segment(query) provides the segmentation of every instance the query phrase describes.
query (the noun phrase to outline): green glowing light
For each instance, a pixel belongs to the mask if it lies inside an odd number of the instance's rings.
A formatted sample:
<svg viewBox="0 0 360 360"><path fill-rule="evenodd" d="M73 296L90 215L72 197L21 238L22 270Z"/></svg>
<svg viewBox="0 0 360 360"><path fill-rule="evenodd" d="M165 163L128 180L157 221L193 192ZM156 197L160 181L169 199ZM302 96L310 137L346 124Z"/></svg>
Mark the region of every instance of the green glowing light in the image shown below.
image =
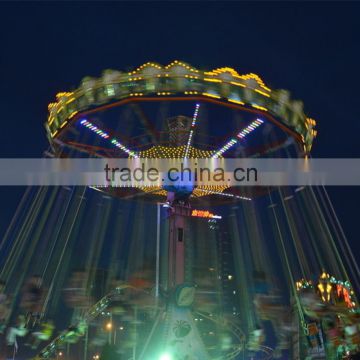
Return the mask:
<svg viewBox="0 0 360 360"><path fill-rule="evenodd" d="M171 354L165 353L161 355L159 359L160 360L172 360L172 357L169 355Z"/></svg>

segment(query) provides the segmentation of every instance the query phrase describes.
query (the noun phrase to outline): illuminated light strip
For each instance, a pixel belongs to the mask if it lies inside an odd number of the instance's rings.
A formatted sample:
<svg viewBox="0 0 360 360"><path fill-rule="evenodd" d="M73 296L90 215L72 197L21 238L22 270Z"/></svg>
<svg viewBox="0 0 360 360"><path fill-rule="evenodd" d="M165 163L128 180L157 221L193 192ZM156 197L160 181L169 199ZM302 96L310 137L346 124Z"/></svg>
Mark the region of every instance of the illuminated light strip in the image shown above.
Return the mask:
<svg viewBox="0 0 360 360"><path fill-rule="evenodd" d="M236 135L239 139L243 139L244 138L262 124L264 121L260 119L257 119L252 122L249 125ZM217 158L220 156L236 144L239 140L232 138L229 142L224 145L223 147L216 151L212 158Z"/></svg>
<svg viewBox="0 0 360 360"><path fill-rule="evenodd" d="M68 105L69 104L75 100L75 98L69 98L71 99L67 100L65 104Z"/></svg>
<svg viewBox="0 0 360 360"><path fill-rule="evenodd" d="M185 152L184 158L187 158L188 157L188 153L190 148L191 142L193 135L194 130L196 123L197 118L200 105L201 104L196 104L195 110L193 115L192 122L190 130L189 138L187 144Z"/></svg>
<svg viewBox="0 0 360 360"><path fill-rule="evenodd" d="M230 83L234 85L244 87L245 89L246 85L242 84L243 83L235 82L231 81Z"/></svg>
<svg viewBox="0 0 360 360"><path fill-rule="evenodd" d="M213 82L221 83L222 81L223 80L208 78L204 78L204 81Z"/></svg>
<svg viewBox="0 0 360 360"><path fill-rule="evenodd" d="M255 90L255 91L267 97L270 97L270 95L260 90L256 89Z"/></svg>
<svg viewBox="0 0 360 360"><path fill-rule="evenodd" d="M236 144L237 142L237 140L236 139L232 139L221 148L217 151L216 152L212 157L213 158L218 158L220 156L230 148Z"/></svg>
<svg viewBox="0 0 360 360"><path fill-rule="evenodd" d="M238 138L242 139L244 138L258 127L262 124L263 124L264 121L260 119L257 119L255 120L240 132L237 135Z"/></svg>
<svg viewBox="0 0 360 360"><path fill-rule="evenodd" d="M204 192L210 194L222 196L234 198L244 200L250 201L253 199L243 196L235 195L227 193L224 193L210 190L196 189L202 192Z"/></svg>
<svg viewBox="0 0 360 360"><path fill-rule="evenodd" d="M126 148L125 146L115 139L112 139L111 142L113 144L117 147L119 148L129 155L135 158L138 158L138 156L135 152L130 150L131 149Z"/></svg>
<svg viewBox="0 0 360 360"><path fill-rule="evenodd" d="M81 125L86 127L88 128L95 133L100 136L106 139L110 137L109 134L108 134L100 129L90 122L85 119L84 119L80 121L80 123Z"/></svg>
<svg viewBox="0 0 360 360"><path fill-rule="evenodd" d="M74 92L60 92L56 94L56 98L64 97L68 97L74 94L72 93Z"/></svg>
<svg viewBox="0 0 360 360"><path fill-rule="evenodd" d="M87 128L96 134L105 139L107 139L111 136L109 134L100 129L96 126L87 120L83 118L80 122L81 125ZM129 149L118 141L117 139L113 138L111 141L111 143L129 155L135 158L138 158L138 155L133 151Z"/></svg>
<svg viewBox="0 0 360 360"><path fill-rule="evenodd" d="M221 97L220 96L208 93L202 93L202 95L214 98L220 99Z"/></svg>
<svg viewBox="0 0 360 360"><path fill-rule="evenodd" d="M66 125L68 121L67 120L63 122L60 126L60 128L62 128Z"/></svg>
<svg viewBox="0 0 360 360"><path fill-rule="evenodd" d="M245 103L241 101L235 100L229 98L228 101L234 103L241 105L245 105Z"/></svg>
<svg viewBox="0 0 360 360"><path fill-rule="evenodd" d="M264 107L260 106L256 104L251 104L251 106L257 109L265 111L268 111L268 109Z"/></svg>
<svg viewBox="0 0 360 360"><path fill-rule="evenodd" d="M71 119L79 112L77 111L73 111L69 117L69 119Z"/></svg>

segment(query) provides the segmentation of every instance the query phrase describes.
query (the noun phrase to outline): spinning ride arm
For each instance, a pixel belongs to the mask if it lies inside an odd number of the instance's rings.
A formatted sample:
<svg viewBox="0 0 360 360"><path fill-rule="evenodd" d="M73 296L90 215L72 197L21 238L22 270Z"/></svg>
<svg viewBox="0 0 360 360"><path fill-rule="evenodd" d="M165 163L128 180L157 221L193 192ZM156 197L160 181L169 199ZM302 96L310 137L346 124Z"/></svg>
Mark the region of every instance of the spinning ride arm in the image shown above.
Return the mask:
<svg viewBox="0 0 360 360"><path fill-rule="evenodd" d="M75 325L71 326L54 339L44 348L40 352L33 360L45 359L49 359L59 347L65 343L67 338L72 333L74 328L87 327L89 323L93 320L106 309L114 302L118 300L119 295L126 289L130 289L138 291L144 292L144 290L140 290L135 287L125 284L114 289L106 295L90 308L83 316ZM81 336L85 334L79 335Z"/></svg>

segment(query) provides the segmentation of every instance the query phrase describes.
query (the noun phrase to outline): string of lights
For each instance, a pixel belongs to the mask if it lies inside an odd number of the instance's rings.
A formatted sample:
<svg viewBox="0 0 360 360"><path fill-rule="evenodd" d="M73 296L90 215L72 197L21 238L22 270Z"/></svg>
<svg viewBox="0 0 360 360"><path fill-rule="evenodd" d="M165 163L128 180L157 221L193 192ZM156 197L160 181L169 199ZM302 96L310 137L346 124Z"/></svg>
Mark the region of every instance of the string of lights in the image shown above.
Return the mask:
<svg viewBox="0 0 360 360"><path fill-rule="evenodd" d="M240 132L235 136L238 137L236 138L243 139L261 125L264 121L260 119L257 119L253 121L246 127ZM220 156L236 144L238 143L238 139L233 138L232 139L225 144L225 145L215 152L215 154L211 157L213 158L217 158Z"/></svg>
<svg viewBox="0 0 360 360"><path fill-rule="evenodd" d="M89 129L96 134L103 138L107 139L111 136L110 135L104 131L100 129L92 123L85 119L84 119L80 121L80 125L84 126ZM130 156L138 159L138 155L133 151L129 149L121 143L115 138L114 137L111 141L112 144L119 148Z"/></svg>
<svg viewBox="0 0 360 360"><path fill-rule="evenodd" d="M108 134L100 129L96 126L90 122L85 119L84 119L80 121L80 124L86 127L98 135L106 139L109 138L109 134Z"/></svg>
<svg viewBox="0 0 360 360"><path fill-rule="evenodd" d="M230 197L232 198L244 200L251 201L252 199L248 197L236 195L228 193L220 192L204 189L198 189L199 191L204 192L208 194L218 195L221 196Z"/></svg>
<svg viewBox="0 0 360 360"><path fill-rule="evenodd" d="M195 110L193 115L192 122L191 126L188 140L185 152L185 156L183 157L187 158L188 156L189 150L191 143L195 126L196 125L196 121L197 119L200 106L200 104L196 104Z"/></svg>

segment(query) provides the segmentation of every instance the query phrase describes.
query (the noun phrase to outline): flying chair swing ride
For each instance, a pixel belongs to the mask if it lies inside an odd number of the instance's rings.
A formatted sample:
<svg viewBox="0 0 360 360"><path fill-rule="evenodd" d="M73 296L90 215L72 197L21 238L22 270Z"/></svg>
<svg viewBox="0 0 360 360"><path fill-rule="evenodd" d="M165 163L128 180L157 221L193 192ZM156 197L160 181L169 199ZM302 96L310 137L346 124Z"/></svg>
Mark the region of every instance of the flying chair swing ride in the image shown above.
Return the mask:
<svg viewBox="0 0 360 360"><path fill-rule="evenodd" d="M92 328L97 328L101 316L109 316L110 341L118 350L119 358L146 360L269 359L273 358L310 359L350 358L359 350L358 305L352 283L358 288L358 268L325 190L300 187L296 188L240 187L214 185L174 186L106 187L62 190L77 196L62 205L72 210L71 219L66 215L53 221L52 226L46 224L55 202L47 203L46 218L35 218L45 206L45 198L59 196L45 194L49 189L39 190L32 207L22 216L18 215L4 239L1 250L8 256L0 276L5 280L3 293L19 294L22 286L13 286L18 264L24 261L27 273L34 258L34 253L25 261L25 244L38 228L57 233L45 265L40 267L48 289L41 310L31 312L30 320L36 327L46 323L47 312L55 313L56 304L50 300L56 291L55 280L66 282L62 274L66 257L72 256L66 247L82 226L79 222L86 196L99 196L109 202L157 204L157 227L154 276L134 275L91 301L83 294L75 297L77 320L59 333L42 338L34 349L36 359L72 358L71 346L85 359L106 357L93 352L91 345ZM76 90L57 94L56 102L49 104L49 116L45 125L50 145L47 156L64 158L195 159L233 159L257 157L292 157L308 159L316 133L315 121L304 114L302 101L291 100L288 90L271 90L257 74L240 75L234 69L226 67L209 71L199 70L183 62L175 61L166 66L149 62L130 72L106 70L100 78L85 77ZM206 221L216 233L221 226L230 239L232 254L217 253L217 258L224 263L231 258L234 274L225 273L225 265L208 266L211 276L203 292L200 275L195 275L197 263L194 252L205 240L192 235L194 221ZM219 310L213 295L217 283L225 280L235 284L232 293L240 306L228 316L225 309ZM118 342L113 338L112 319L131 316L133 325L131 335ZM13 325L16 337L29 336L29 317L25 316L27 326ZM160 213L166 211L166 236L159 237ZM66 227L65 244L58 253L58 235ZM81 288L84 274L77 273L72 289ZM7 327L17 310L14 306L3 321ZM16 236L17 241L12 249L5 243ZM108 230L108 217L102 223L103 234ZM214 215L219 208L228 216ZM95 221L86 225L97 230ZM34 250L42 243L40 234ZM220 290L220 300L227 290ZM106 211L97 215L104 218ZM95 240L89 248L97 246Z"/></svg>

